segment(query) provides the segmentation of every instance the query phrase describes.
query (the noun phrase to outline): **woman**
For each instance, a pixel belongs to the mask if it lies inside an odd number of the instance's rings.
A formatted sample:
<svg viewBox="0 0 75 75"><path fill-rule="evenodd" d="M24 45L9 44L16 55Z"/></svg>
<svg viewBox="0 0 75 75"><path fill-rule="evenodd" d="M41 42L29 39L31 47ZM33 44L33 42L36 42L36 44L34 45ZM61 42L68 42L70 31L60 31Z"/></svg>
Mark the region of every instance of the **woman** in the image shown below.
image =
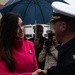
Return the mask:
<svg viewBox="0 0 75 75"><path fill-rule="evenodd" d="M37 70L38 68L36 60L35 52L34 51L34 47L33 43L28 40L25 38L24 37L24 27L23 22L20 16L14 13L10 12L7 13L2 17L0 25L0 75L31 75L38 74L38 70Z"/></svg>
<svg viewBox="0 0 75 75"><path fill-rule="evenodd" d="M39 55L39 59L38 57L39 62L45 62L44 69L48 69L52 67L52 66L56 66L57 62L57 56L58 52L56 48L53 46L49 46L51 47L48 49L49 48L44 45L42 50Z"/></svg>
<svg viewBox="0 0 75 75"><path fill-rule="evenodd" d="M52 41L45 41L43 47L43 48L40 53L38 58L39 62L45 62L44 69L48 69L52 67L52 66L56 66L57 64L58 51L56 47L57 43L57 39L56 39L54 34L52 34ZM51 39L50 38L50 40L51 40Z"/></svg>

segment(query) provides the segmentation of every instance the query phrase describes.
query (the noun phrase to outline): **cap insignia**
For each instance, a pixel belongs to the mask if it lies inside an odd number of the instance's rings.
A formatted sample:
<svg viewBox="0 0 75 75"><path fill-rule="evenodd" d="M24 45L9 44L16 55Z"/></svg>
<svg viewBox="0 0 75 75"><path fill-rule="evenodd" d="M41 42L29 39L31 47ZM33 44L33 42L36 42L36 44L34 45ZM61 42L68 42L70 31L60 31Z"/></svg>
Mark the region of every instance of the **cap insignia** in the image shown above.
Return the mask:
<svg viewBox="0 0 75 75"><path fill-rule="evenodd" d="M52 19L60 19L62 17L58 16L52 16Z"/></svg>

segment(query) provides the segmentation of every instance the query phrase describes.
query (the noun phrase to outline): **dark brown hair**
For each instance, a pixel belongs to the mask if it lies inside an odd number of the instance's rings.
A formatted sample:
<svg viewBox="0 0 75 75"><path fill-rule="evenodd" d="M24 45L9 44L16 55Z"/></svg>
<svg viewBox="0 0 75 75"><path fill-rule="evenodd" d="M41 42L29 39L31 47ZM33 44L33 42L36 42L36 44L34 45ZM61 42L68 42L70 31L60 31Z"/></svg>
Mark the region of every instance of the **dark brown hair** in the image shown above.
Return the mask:
<svg viewBox="0 0 75 75"><path fill-rule="evenodd" d="M13 44L14 46L15 39L17 32L18 24L18 20L20 16L18 14L11 12L6 13L3 17L2 17L0 25L0 51L2 60L5 62L9 71L9 72L13 72L15 67L15 61L12 50Z"/></svg>

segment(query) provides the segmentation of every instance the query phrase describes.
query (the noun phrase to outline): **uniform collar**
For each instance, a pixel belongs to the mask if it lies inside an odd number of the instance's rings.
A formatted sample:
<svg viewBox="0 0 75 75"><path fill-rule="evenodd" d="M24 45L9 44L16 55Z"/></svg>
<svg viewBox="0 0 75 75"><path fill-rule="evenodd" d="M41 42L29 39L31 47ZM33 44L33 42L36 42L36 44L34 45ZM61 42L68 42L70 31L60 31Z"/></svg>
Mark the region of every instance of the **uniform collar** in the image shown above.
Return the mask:
<svg viewBox="0 0 75 75"><path fill-rule="evenodd" d="M70 40L65 44L62 45L64 46L62 46L58 49L59 53L58 57L59 55L59 57L64 53L68 51L74 44L75 46L75 38L73 38Z"/></svg>

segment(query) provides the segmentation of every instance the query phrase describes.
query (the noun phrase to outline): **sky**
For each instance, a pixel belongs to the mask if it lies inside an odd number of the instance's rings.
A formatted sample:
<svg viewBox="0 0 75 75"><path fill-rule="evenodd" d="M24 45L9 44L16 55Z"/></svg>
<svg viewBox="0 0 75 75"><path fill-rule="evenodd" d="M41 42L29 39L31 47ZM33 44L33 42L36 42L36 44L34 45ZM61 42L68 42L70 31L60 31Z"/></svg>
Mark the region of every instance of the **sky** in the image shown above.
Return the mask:
<svg viewBox="0 0 75 75"><path fill-rule="evenodd" d="M3 5L8 1L10 0L0 0L0 4L4 4Z"/></svg>

